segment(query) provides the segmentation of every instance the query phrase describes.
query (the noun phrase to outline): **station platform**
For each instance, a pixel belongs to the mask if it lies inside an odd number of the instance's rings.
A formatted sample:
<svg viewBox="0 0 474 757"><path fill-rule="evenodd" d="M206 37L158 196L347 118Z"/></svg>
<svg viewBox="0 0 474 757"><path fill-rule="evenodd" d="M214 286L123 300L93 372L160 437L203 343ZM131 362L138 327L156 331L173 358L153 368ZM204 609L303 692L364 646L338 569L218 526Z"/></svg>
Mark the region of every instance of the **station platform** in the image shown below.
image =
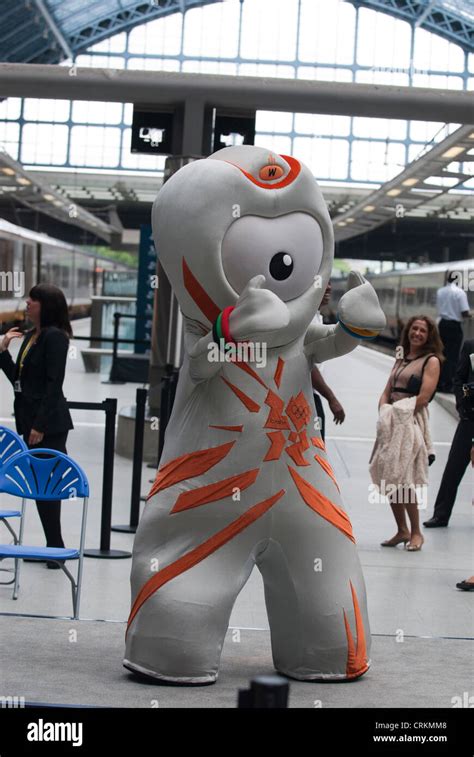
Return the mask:
<svg viewBox="0 0 474 757"><path fill-rule="evenodd" d="M379 542L395 534L394 521L388 504L370 504L368 462L374 440L378 400L388 377L392 358L360 346L351 354L323 365L324 376L346 411L345 424L334 426L325 403L327 448L355 534L366 582L373 643L371 670L353 684L290 682L290 707L394 707L451 708L455 697L472 690L473 664L473 594L457 590L455 584L474 573L472 549L472 474L469 468L460 487L449 528L424 530L425 543L421 552L409 553L400 548L383 549ZM140 681L122 667L125 628L130 606L129 578L131 559L85 559L80 621L71 620L70 586L62 571L49 571L44 564L23 563L20 598L13 602L11 586L0 586L1 694L22 697L30 703L123 707L193 707L236 707L238 688L247 688L252 676L273 673L269 633L261 577L256 569L238 598L232 614L217 684L209 687L172 687ZM104 417L100 412L72 411L75 428L68 438L68 452L87 471L91 489L86 548L99 547ZM70 401L96 401L116 396L119 408L134 403L136 384L112 385L100 383L106 377L85 372L79 351L85 342L77 342L77 359L69 359L64 393ZM431 429L437 461L431 467L427 512L421 512L422 521L430 516L457 422L446 409L434 401L430 405ZM113 502L113 524L127 524L129 516L132 461L116 455ZM61 510L65 546L77 545L80 508L65 501ZM45 545L36 505L31 501L27 515L24 540L32 544ZM5 377L0 375L0 424L15 426L11 415L12 395ZM112 548L131 552L134 538L131 534L112 532ZM142 494L148 493L155 472L143 465ZM88 319L72 323L76 334L88 334ZM1 506L7 506L7 497L0 495ZM5 528L1 540L8 541Z"/></svg>

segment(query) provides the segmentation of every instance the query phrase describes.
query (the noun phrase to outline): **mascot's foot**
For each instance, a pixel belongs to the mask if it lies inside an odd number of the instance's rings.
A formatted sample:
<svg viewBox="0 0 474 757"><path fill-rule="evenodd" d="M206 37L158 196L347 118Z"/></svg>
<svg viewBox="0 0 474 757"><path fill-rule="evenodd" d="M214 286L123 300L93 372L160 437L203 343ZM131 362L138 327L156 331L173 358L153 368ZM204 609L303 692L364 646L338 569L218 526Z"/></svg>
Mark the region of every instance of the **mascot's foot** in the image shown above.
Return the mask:
<svg viewBox="0 0 474 757"><path fill-rule="evenodd" d="M313 683L344 683L351 682L360 678L370 669L370 660L363 668L350 676L343 674L327 674L323 673L305 674L299 674L296 672L289 672L278 669L277 672L281 675L295 680Z"/></svg>
<svg viewBox="0 0 474 757"><path fill-rule="evenodd" d="M210 685L215 683L218 677L206 676L197 678L175 677L164 676L154 671L147 669L124 658L123 662L123 666L135 674L147 679L152 680L156 683L160 683L164 685L187 686L197 686Z"/></svg>

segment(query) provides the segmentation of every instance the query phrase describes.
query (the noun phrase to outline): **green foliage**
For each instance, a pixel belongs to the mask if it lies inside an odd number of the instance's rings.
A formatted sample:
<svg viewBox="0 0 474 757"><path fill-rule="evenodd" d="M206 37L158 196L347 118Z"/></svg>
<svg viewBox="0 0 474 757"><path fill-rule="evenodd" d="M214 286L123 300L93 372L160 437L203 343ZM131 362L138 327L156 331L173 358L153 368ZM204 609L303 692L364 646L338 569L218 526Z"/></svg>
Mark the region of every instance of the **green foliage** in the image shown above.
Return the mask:
<svg viewBox="0 0 474 757"><path fill-rule="evenodd" d="M95 246L91 248L96 254L111 260L122 263L133 268L138 268L138 254L126 251L113 250L105 246Z"/></svg>

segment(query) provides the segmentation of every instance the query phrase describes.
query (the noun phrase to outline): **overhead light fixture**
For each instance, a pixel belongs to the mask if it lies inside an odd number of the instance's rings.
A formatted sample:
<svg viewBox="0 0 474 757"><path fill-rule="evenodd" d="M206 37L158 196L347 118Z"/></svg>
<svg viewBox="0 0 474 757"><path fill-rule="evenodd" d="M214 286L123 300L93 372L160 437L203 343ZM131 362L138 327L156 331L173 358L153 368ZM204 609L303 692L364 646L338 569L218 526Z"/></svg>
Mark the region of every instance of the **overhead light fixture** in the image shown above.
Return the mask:
<svg viewBox="0 0 474 757"><path fill-rule="evenodd" d="M365 212L373 212L371 211L375 210L375 206L371 205L368 205L363 208L364 213Z"/></svg>
<svg viewBox="0 0 474 757"><path fill-rule="evenodd" d="M63 204L62 202L56 199L52 201L55 206L62 206Z"/></svg>
<svg viewBox="0 0 474 757"><path fill-rule="evenodd" d="M342 221L341 221L336 224L339 226L346 226L346 222Z"/></svg>
<svg viewBox="0 0 474 757"><path fill-rule="evenodd" d="M346 219L346 223L351 223L355 221L355 218L351 217Z"/></svg>
<svg viewBox="0 0 474 757"><path fill-rule="evenodd" d="M11 176L15 175L15 171L12 168L8 167L3 167L0 169L2 173L6 175Z"/></svg>
<svg viewBox="0 0 474 757"><path fill-rule="evenodd" d="M407 178L409 179L405 179L402 183L403 186L407 186L410 187L415 185L421 181L417 178Z"/></svg>
<svg viewBox="0 0 474 757"><path fill-rule="evenodd" d="M387 197L388 196L397 196L401 194L402 190L400 189L392 189L386 192Z"/></svg>
<svg viewBox="0 0 474 757"><path fill-rule="evenodd" d="M45 200L50 201L54 201L56 199L53 195L49 194L44 194L43 196Z"/></svg>
<svg viewBox="0 0 474 757"><path fill-rule="evenodd" d="M474 132L470 133L472 134L469 134L468 138L470 139L474 139Z"/></svg>
<svg viewBox="0 0 474 757"><path fill-rule="evenodd" d="M461 154L461 153L465 151L466 148L465 148L461 146L455 146L450 148L440 156L443 158L454 158Z"/></svg>
<svg viewBox="0 0 474 757"><path fill-rule="evenodd" d="M18 177L17 180L18 183L25 186L31 185L32 182L28 179L24 177Z"/></svg>

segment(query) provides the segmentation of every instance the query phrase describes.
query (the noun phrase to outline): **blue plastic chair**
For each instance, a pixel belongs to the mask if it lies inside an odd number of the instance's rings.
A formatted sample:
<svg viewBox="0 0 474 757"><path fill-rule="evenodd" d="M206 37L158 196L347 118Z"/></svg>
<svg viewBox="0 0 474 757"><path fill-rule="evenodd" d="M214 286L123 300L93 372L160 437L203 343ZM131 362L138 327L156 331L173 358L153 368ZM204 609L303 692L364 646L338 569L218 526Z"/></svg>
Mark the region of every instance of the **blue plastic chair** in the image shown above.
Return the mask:
<svg viewBox="0 0 474 757"><path fill-rule="evenodd" d="M74 619L79 618L79 611L82 581L83 559L89 488L87 477L78 464L68 456L58 451L40 448L25 451L11 457L7 463L0 468L0 492L23 498L23 507L26 500L74 500L83 497L81 532L79 549L30 546L21 544L0 544L0 561L7 558L12 558L16 561L26 558L34 560L45 560L57 562L68 577L71 583ZM68 560L78 560L78 568L76 581L64 563ZM13 599L17 599L19 588L19 564L18 566L13 595Z"/></svg>
<svg viewBox="0 0 474 757"><path fill-rule="evenodd" d="M27 446L23 439L17 433L6 427L0 425L0 468L4 466L13 456L27 450ZM9 509L0 509L0 520L6 527L13 537L14 544L22 543L23 527L22 511ZM9 585L15 582L18 566L17 560L15 566L14 572L9 569L0 568L2 572L14 573L14 577L9 581L1 581L0 585ZM18 535L8 521L11 518L20 518L20 530Z"/></svg>

